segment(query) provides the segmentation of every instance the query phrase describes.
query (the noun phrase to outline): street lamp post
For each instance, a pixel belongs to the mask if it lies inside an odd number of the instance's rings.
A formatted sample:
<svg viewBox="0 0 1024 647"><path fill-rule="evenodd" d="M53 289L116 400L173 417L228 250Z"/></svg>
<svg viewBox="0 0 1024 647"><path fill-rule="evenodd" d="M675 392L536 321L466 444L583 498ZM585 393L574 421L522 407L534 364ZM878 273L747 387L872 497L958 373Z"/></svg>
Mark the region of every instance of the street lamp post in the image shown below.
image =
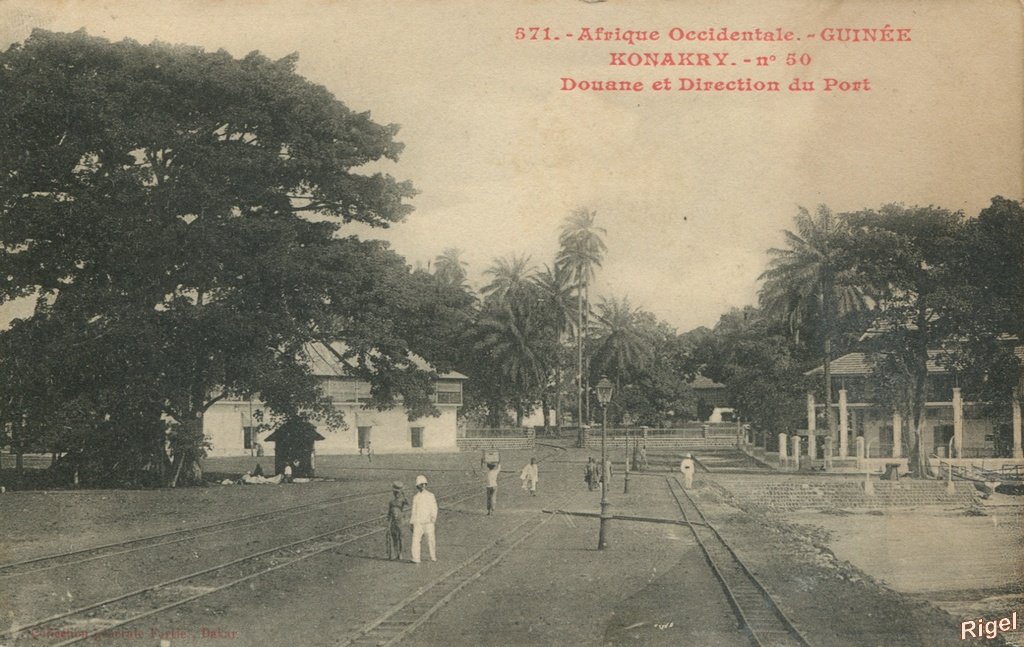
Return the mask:
<svg viewBox="0 0 1024 647"><path fill-rule="evenodd" d="M610 505L607 498L607 493L609 476L606 441L607 433L607 406L611 399L613 385L606 377L602 378L596 386L598 400L602 407L602 439L601 444L602 496L600 506L600 519L598 549L603 551L607 546L607 531L611 516L609 512Z"/></svg>

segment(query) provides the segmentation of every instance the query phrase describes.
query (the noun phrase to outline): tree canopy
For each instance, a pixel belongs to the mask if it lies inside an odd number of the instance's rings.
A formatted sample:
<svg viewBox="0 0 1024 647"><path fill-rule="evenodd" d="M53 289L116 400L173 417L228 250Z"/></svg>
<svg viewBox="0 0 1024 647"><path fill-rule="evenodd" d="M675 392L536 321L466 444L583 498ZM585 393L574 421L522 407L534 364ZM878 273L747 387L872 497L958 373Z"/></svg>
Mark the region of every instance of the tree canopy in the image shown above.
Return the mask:
<svg viewBox="0 0 1024 647"><path fill-rule="evenodd" d="M220 397L259 393L271 409L285 416L326 409L304 360L304 346L312 340L343 340L382 407L401 394L417 413L428 407L427 382L409 359L409 343L396 319L407 307L394 299L411 277L403 260L382 244L339 235L343 223L357 221L381 228L402 220L411 210L412 185L381 173L362 174L359 169L372 161L398 159L397 126L373 123L368 113L354 113L324 89L295 74L296 55L273 61L255 51L241 59L192 47L108 41L82 33L60 34L38 31L0 56L0 278L0 301L29 295L38 301L34 315L3 334L30 342L15 345L1 377L8 387L30 377L19 373L27 364L45 365L46 379L18 392L51 396L75 409L61 414L102 423L108 436L130 436L145 457L132 465L161 462L166 421L186 441L175 454L175 474L201 452L201 414ZM25 403L6 400L3 416L25 420ZM97 441L95 429L87 439L73 439L80 451ZM28 424L47 424L38 414Z"/></svg>

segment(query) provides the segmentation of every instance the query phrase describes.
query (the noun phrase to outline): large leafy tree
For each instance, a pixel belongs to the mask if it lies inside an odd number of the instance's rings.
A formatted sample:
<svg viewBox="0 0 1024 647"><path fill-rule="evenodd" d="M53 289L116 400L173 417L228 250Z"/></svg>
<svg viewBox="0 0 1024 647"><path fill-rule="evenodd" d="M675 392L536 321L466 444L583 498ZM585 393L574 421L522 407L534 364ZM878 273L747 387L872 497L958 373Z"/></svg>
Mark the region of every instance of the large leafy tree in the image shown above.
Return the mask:
<svg viewBox="0 0 1024 647"><path fill-rule="evenodd" d="M791 343L773 317L768 317L758 308L748 307L742 310L735 309L723 315L710 334L702 333L692 339L691 361L708 377L726 385L730 398L730 405L736 408L740 416L754 427L756 433L764 438L766 448L777 449L777 433L794 433L802 424L803 407L802 398L806 386L800 363L793 355Z"/></svg>
<svg viewBox="0 0 1024 647"><path fill-rule="evenodd" d="M589 287L603 261L607 248L602 236L607 234L606 229L596 226L596 212L580 207L564 220L560 230L559 239L560 249L556 258L556 264L568 272L574 282L577 300L577 425L589 420L589 386L585 380L587 372L584 367L584 339L589 327L589 316L590 310Z"/></svg>
<svg viewBox="0 0 1024 647"><path fill-rule="evenodd" d="M865 311L870 304L859 278L852 268L849 256L844 253L844 242L848 240L849 230L845 219L836 217L827 206L820 204L814 216L801 206L795 220L795 231L784 230L787 247L768 249L770 257L769 268L759 277L763 282L759 295L761 304L767 314L786 322L797 344L801 335L819 340L824 377L824 389L827 422L830 436L835 437L835 420L831 410L832 394L830 365L838 320L853 313Z"/></svg>
<svg viewBox="0 0 1024 647"><path fill-rule="evenodd" d="M1024 237L1024 209L1020 202L996 196L978 217L967 221L965 229L965 240L950 272L957 283L946 306L954 334L950 361L951 368L957 371L966 399L981 403L986 416L996 421L996 450L1008 456L1012 447L1011 397L1020 398L1023 370L1013 348L1024 344Z"/></svg>
<svg viewBox="0 0 1024 647"><path fill-rule="evenodd" d="M378 159L398 159L397 126L379 126L365 113L353 113L327 91L295 74L296 56L274 61L254 52L242 59L189 47L111 42L85 35L38 31L0 56L0 300L33 295L40 305L27 324L55 335L20 352L50 368L52 393L79 406L95 431L83 445L129 437L143 450L133 466L162 461L165 437L162 421L170 421L175 449L170 481L199 456L202 413L221 397L260 393L271 408L285 415L324 405L305 363L304 350L312 339L342 339L382 407L401 394L416 412L428 408L428 381L410 362L407 340L395 324L394 285L409 278L404 262L381 244L337 236L340 225L354 220L383 228L406 217L413 188L382 173L361 174L359 168ZM5 390L14 382L16 370L4 372ZM106 466L125 457L116 450Z"/></svg>
<svg viewBox="0 0 1024 647"><path fill-rule="evenodd" d="M925 422L929 352L951 338L955 319L949 315L957 300L957 261L966 240L963 214L935 207L908 207L892 204L877 210L869 210L850 215L850 223L853 228L850 247L851 257L856 263L856 269L867 282L877 300L875 333L870 340L880 379L888 380L889 388L885 390L893 400L890 404L901 409L911 425L912 445L909 459L911 470L918 476L926 475L928 448L923 441Z"/></svg>

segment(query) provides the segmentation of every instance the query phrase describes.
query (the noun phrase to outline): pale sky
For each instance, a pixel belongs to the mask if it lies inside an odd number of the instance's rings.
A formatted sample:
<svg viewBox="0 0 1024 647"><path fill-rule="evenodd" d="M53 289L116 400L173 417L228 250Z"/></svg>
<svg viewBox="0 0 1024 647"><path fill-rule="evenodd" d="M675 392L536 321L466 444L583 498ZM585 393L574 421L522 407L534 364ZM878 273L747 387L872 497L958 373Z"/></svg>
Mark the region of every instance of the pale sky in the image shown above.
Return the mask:
<svg viewBox="0 0 1024 647"><path fill-rule="evenodd" d="M34 26L60 32L81 29L105 38L184 43L241 56L256 49L273 58L299 52L298 73L326 87L353 110L370 111L377 122L400 124L405 151L399 163L382 165L394 177L411 180L419 191L409 220L386 231L351 230L386 238L411 264L427 262L448 246L462 248L475 286L494 257L526 252L538 266L553 261L559 224L576 206L596 210L609 250L595 287L599 295L625 296L681 330L714 323L727 308L754 303L767 248L779 245L799 206L827 204L837 212L893 203L938 205L976 215L994 195L1024 198L1024 32L1020 2L719 2L561 1L505 3L435 0L431 2L278 1L142 2L0 0L0 47L26 39ZM726 53L735 67L611 67L611 52ZM787 43L671 41L671 28L792 29L801 40ZM822 28L910 28L910 43L822 43ZM560 77L590 80L672 81L669 92L562 92ZM677 89L680 76L721 82L741 78L781 81L783 92L684 92ZM654 43L579 42L581 28L659 30L662 39ZM870 92L786 92L794 76L820 84L824 78L870 81ZM515 41L516 27L548 26L560 41ZM809 55L809 65L785 65L787 53ZM774 54L776 60L761 68L741 61Z"/></svg>

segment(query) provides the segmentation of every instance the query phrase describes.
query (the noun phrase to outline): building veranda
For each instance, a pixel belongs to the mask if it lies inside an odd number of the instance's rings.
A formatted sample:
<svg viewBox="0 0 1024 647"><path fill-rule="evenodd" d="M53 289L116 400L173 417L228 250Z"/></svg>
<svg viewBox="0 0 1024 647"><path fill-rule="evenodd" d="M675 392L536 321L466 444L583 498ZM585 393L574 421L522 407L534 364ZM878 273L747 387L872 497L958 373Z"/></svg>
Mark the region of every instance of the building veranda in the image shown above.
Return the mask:
<svg viewBox="0 0 1024 647"><path fill-rule="evenodd" d="M780 433L779 456L781 462L818 464L827 470L883 471L887 465L898 463L901 471L906 471L913 438L912 421L897 407L883 404L871 357L865 352L852 352L830 361L832 388L831 411L819 393L810 390L806 396L806 428L790 436ZM1000 433L999 424L986 410L987 403L978 400L971 384L960 384L956 375L942 364L939 351L930 351L927 367L926 394L921 440L929 456L951 465L996 469L1009 465L1024 465L1024 451L1022 447L1021 390L1019 385L1014 389L1011 402L1011 425L1009 438ZM829 437L827 414L837 421L835 437ZM823 369L819 367L806 372L807 376L821 377Z"/></svg>

